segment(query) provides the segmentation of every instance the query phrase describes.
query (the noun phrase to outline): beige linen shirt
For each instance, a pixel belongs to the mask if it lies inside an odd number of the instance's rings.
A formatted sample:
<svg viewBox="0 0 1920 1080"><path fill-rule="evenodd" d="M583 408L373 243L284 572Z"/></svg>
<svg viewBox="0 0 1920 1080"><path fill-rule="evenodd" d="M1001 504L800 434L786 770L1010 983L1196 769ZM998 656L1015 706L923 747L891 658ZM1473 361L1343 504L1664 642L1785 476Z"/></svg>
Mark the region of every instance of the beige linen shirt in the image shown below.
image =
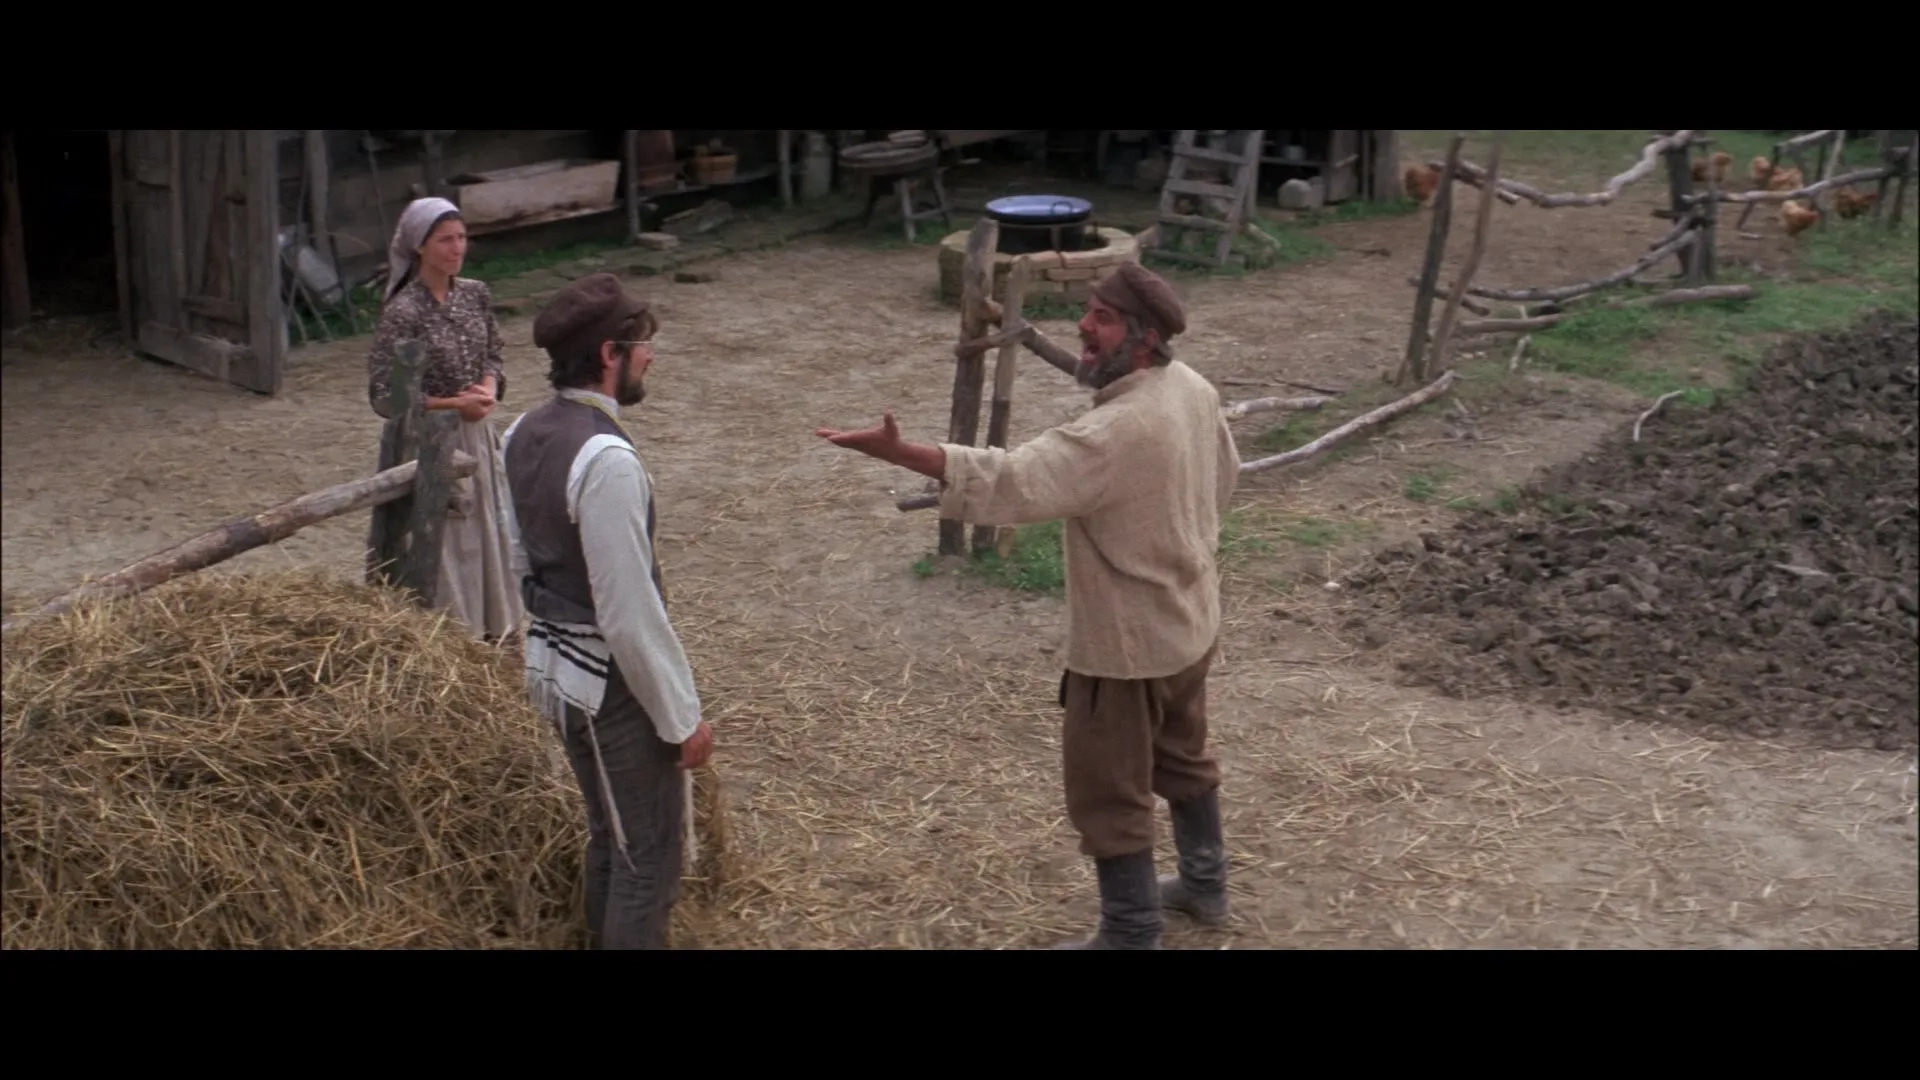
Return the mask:
<svg viewBox="0 0 1920 1080"><path fill-rule="evenodd" d="M1236 485L1240 460L1216 390L1193 369L1175 360L1166 366L1133 372L1095 393L1092 410L1010 451L945 444L946 466L940 505L942 516L982 525L1024 524L1063 518L1068 614L1066 668L1081 675L1121 679L1159 678L1176 674L1200 659L1215 644L1221 619L1216 556L1222 513Z"/></svg>

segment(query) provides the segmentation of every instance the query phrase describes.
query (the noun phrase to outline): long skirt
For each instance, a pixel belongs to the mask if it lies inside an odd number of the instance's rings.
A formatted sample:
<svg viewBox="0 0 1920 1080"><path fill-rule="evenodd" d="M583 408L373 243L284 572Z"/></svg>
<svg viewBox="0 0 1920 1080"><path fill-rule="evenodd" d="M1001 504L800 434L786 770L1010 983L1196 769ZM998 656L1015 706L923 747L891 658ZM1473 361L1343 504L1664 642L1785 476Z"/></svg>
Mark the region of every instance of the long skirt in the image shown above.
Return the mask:
<svg viewBox="0 0 1920 1080"><path fill-rule="evenodd" d="M491 639L518 638L524 614L517 581L512 576L509 544L501 512L508 497L500 433L489 418L472 422L461 420L454 431L453 447L473 457L479 465L472 477L455 478L450 508L442 532L442 548L434 606L462 621L475 635Z"/></svg>

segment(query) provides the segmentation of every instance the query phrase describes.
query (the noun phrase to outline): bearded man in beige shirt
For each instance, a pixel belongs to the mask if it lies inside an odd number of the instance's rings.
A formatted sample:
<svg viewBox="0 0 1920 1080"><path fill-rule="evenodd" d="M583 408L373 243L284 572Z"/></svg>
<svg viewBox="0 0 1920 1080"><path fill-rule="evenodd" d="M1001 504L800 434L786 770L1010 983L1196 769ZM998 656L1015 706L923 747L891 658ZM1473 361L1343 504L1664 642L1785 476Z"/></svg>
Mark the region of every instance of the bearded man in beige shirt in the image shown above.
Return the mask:
<svg viewBox="0 0 1920 1080"><path fill-rule="evenodd" d="M1067 659L1058 697L1063 710L1063 775L1069 818L1081 835L1080 850L1095 859L1101 898L1100 929L1091 939L1061 948L1159 949L1163 906L1217 926L1227 920L1226 859L1218 800L1220 766L1207 748L1206 681L1221 624L1216 556L1221 514L1236 485L1240 460L1213 386L1173 356L1167 341L1186 328L1183 308L1165 280L1130 262L1099 283L1079 325L1083 348L1077 380L1095 391L1093 409L1013 450L905 442L890 411L879 428L849 432L820 429L821 437L941 481L941 516L986 526L1063 520L1068 609ZM1153 858L1155 795L1169 801L1180 872L1156 881Z"/></svg>

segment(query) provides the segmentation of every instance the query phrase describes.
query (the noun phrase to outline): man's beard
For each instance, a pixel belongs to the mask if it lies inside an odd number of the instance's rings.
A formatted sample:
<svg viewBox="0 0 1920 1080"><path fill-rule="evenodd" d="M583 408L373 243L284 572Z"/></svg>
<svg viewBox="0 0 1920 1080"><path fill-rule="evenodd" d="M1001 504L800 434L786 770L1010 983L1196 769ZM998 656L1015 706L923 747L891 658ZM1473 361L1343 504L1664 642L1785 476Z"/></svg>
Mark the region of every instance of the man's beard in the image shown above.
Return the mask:
<svg viewBox="0 0 1920 1080"><path fill-rule="evenodd" d="M644 385L630 382L631 355L622 359L615 399L618 405L622 407L636 406L643 402L646 392Z"/></svg>
<svg viewBox="0 0 1920 1080"><path fill-rule="evenodd" d="M1144 334L1132 332L1107 354L1096 354L1091 367L1083 360L1075 375L1076 381L1089 388L1099 390L1130 373L1133 369L1133 358L1143 342Z"/></svg>

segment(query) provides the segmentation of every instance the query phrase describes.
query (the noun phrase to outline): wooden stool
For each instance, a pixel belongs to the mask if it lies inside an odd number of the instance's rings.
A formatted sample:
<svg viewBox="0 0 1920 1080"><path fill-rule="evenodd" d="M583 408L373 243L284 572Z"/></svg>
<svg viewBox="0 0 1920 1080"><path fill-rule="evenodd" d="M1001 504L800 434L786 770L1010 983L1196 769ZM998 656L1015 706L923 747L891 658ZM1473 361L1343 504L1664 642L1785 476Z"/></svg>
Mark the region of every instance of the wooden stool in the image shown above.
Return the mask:
<svg viewBox="0 0 1920 1080"><path fill-rule="evenodd" d="M950 233L954 228L944 184L945 165L935 165L891 176L876 175L871 178L862 226L871 224L875 210L880 200L890 189L898 192L905 237L910 243L916 240L915 222L940 217ZM932 205L924 209L916 209L915 191L923 184L929 186L934 197Z"/></svg>

